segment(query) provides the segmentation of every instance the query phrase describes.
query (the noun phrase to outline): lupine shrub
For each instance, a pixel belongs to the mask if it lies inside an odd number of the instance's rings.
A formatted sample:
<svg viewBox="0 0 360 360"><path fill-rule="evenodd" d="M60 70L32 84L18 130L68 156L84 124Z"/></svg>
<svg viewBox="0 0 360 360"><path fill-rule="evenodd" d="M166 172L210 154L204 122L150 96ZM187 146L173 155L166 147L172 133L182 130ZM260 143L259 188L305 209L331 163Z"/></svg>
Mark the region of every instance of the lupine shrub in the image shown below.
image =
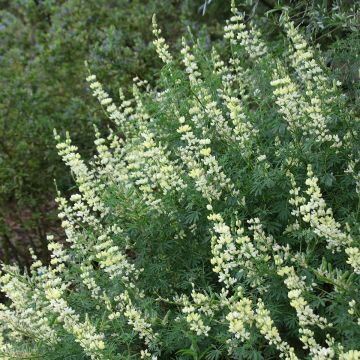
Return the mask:
<svg viewBox="0 0 360 360"><path fill-rule="evenodd" d="M0 288L6 299L0 309L1 328L0 349L3 359L253 359L360 359L360 256L359 221L360 214L359 121L351 98L343 94L340 83L326 66L319 51L309 45L301 32L286 17L278 40L269 39L232 4L232 14L224 29L224 45L198 41L190 34L182 39L180 62L172 54L154 17L153 22L154 46L164 64L156 86L135 77L131 95L121 91L114 101L108 94L106 84L90 70L87 79L91 91L110 121L108 129L95 127L95 155L86 162L71 141L71 132L65 136L55 131L58 152L78 185L68 197L59 192L56 199L63 228L66 234L66 244L48 236L51 264L45 265L35 256L28 272L22 273L17 266L3 265Z"/></svg>

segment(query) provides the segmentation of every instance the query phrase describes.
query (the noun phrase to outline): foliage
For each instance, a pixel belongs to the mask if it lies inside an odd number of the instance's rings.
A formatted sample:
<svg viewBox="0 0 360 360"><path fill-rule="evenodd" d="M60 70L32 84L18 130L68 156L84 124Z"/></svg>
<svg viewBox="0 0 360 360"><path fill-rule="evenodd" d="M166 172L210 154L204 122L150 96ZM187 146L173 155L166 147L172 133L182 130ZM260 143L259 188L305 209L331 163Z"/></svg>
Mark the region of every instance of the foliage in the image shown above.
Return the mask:
<svg viewBox="0 0 360 360"><path fill-rule="evenodd" d="M267 37L232 4L232 16L225 26L223 42L215 41L210 45L206 37L199 41L190 33L182 41L180 62L172 54L154 17L153 22L154 46L164 64L155 87L144 79L134 78L131 95L121 91L114 101L91 67L87 79L91 91L109 120L109 127L95 127L95 152L87 162L81 157L69 134L64 137L55 131L58 153L73 174L77 187L68 197L58 192L57 202L67 244L62 244L49 235L50 264L46 265L35 257L28 273L22 273L16 266L4 265L0 283L8 302L0 307L2 358L145 359L358 359L360 330L359 296L360 254L359 223L360 219L359 122L352 96L343 94L340 82L326 65L319 51L309 45L300 30L285 16L277 37Z"/></svg>
<svg viewBox="0 0 360 360"><path fill-rule="evenodd" d="M238 5L239 9L247 12L248 16L254 17L259 16L264 16L269 17L275 14L281 16L284 12L288 13L289 17L297 24L301 25L304 32L319 41L319 38L327 37L331 42L338 37L343 37L346 33L357 31L359 18L359 6L358 2L351 0L325 0L321 1L317 0L239 0ZM212 7L217 7L218 10L222 3L217 0L205 0L199 9L205 14L209 9L213 11Z"/></svg>

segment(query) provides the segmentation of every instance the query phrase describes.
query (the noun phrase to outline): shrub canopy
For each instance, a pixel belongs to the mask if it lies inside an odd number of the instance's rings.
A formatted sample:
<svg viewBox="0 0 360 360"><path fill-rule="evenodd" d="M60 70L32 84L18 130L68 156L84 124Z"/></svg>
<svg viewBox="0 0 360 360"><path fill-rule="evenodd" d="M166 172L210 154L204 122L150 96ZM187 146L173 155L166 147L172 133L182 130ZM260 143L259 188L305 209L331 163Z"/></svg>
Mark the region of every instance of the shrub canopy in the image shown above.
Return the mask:
<svg viewBox="0 0 360 360"><path fill-rule="evenodd" d="M358 359L360 334L359 293L360 258L359 221L360 210L359 123L351 97L344 95L339 81L331 74L318 51L310 46L294 23L285 17L280 40L271 41L233 5L231 17L224 28L224 48L218 43L211 47L207 41L199 41L190 34L182 40L180 63L172 54L155 19L153 23L154 45L164 65L155 88L144 79L134 78L132 93L111 97L105 84L89 70L87 78L91 91L110 121L108 129L95 127L95 153L87 162L82 158L68 133L66 138L55 132L59 155L70 169L78 187L67 197L58 192L59 217L66 234L65 245L49 237L50 265L43 264L35 255L30 270L24 274L15 266L4 266L0 280L7 302L0 307L0 350L3 358L144 359ZM279 43L287 44L281 53Z"/></svg>

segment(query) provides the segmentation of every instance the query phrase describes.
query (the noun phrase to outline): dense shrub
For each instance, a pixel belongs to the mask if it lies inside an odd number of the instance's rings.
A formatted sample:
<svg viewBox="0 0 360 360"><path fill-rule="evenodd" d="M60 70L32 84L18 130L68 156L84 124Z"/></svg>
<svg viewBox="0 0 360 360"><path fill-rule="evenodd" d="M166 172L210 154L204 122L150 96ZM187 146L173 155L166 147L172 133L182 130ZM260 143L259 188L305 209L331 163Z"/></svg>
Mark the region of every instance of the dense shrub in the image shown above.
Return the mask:
<svg viewBox="0 0 360 360"><path fill-rule="evenodd" d="M64 191L73 185L71 178L57 158L51 133L55 125L60 130L67 129L72 133L72 138L86 157L92 152L89 146L93 122L100 125L101 111L88 111L95 108L85 89L85 79L84 59L88 60L94 70L106 83L111 94L117 94L119 83L126 91L135 75L152 82L159 68L159 61L154 55L149 32L150 14L156 11L173 48L178 49L177 34L189 24L195 34L201 33L209 40L220 40L218 34L220 23L230 11L221 1L128 1L122 0L102 1L81 1L77 0L55 1L33 0L3 1L0 5L0 29L1 41L0 76L2 105L0 107L2 136L0 144L0 239L1 245L0 258L6 262L14 260L24 265L29 265L28 245L32 246L37 254L43 258L47 256L46 233L51 231L61 237L54 209L53 194L55 189L53 179L57 178L57 187ZM301 26L304 31L315 38L327 52L325 59L337 69L345 91L356 96L359 63L358 56L360 39L357 31L358 7L353 1L322 2L316 1L240 1L241 10L246 10L251 18L266 15L269 21L261 20L261 26L277 37L279 29L277 22L283 9L289 9L291 19ZM202 30L204 23L212 30L207 34Z"/></svg>
<svg viewBox="0 0 360 360"><path fill-rule="evenodd" d="M360 211L359 124L352 97L342 94L340 82L330 72L317 50L308 45L302 34L286 16L277 39L268 39L232 5L232 15L225 28L224 43L216 42L210 50L208 40L198 41L190 34L182 40L181 63L174 59L154 19L154 44L164 65L156 87L135 77L131 96L120 92L119 100L113 100L95 75L89 73L87 81L102 110L111 121L107 129L95 129L95 155L87 162L81 157L69 134L64 138L55 131L58 152L74 177L78 188L68 197L58 193L59 218L66 233L67 244L61 244L48 236L51 264L45 265L35 257L29 272L24 274L15 266L3 266L1 289L9 301L0 307L2 358L139 359L358 359L360 355L359 277L360 273L359 215Z"/></svg>

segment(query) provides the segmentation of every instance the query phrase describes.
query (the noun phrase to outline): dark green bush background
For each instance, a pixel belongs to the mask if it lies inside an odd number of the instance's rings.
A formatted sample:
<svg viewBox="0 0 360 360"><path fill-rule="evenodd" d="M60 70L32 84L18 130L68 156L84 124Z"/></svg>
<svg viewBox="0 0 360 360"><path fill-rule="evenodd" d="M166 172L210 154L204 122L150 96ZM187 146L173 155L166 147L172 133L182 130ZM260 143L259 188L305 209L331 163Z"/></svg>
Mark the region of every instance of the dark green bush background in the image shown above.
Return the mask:
<svg viewBox="0 0 360 360"><path fill-rule="evenodd" d="M86 75L85 60L115 99L120 85L126 91L135 76L152 81L161 65L152 46L151 17L155 13L168 41L175 50L178 46L181 36L189 25L192 31L205 37L217 38L230 12L230 1L213 0L206 3L202 0L62 0L16 0L0 2L0 259L6 262L14 260L26 266L29 256L28 249L31 245L42 258L46 257L46 232L62 235L56 220L56 213L53 200L55 192L54 178L59 191L71 190L72 178L57 157L52 131L55 126L59 132L69 131L74 142L85 156L92 150L93 125L106 126L105 117L88 91L85 80ZM342 1L334 11L335 1L259 1L243 0L236 3L275 36L279 30L271 19L278 18L285 6L295 21L302 26L308 35L321 44L327 57L328 64L340 73L345 88L351 96L358 97L359 49L359 18L354 7L357 1ZM267 11L267 18L262 17Z"/></svg>

